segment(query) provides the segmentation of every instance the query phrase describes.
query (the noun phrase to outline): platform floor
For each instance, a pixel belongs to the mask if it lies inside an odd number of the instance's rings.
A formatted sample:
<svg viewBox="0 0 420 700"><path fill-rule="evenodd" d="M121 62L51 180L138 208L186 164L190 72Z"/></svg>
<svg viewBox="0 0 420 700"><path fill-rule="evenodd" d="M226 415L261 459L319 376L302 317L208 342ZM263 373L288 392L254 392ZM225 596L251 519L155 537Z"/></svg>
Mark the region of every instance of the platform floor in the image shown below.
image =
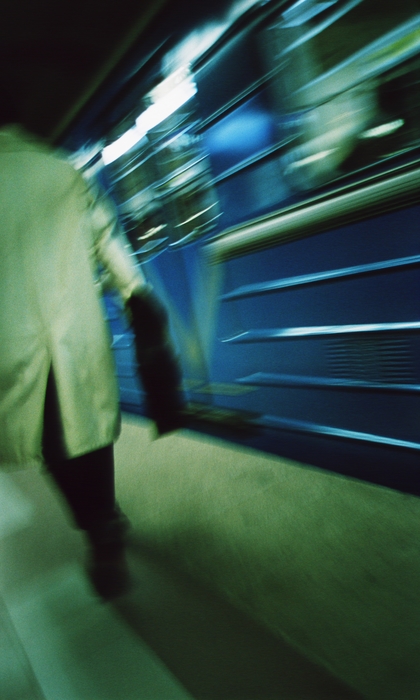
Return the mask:
<svg viewBox="0 0 420 700"><path fill-rule="evenodd" d="M298 527L293 534L295 552L284 557L288 534L278 531L277 567L272 567L273 546L264 535L263 523L273 531L273 512L266 499L263 513L257 513L263 495L278 499L278 508L290 513L290 499L300 475L323 481L325 474L301 469L295 465L185 432L152 442L149 424L127 416L116 451L118 496L134 525L128 556L133 579L133 591L115 603L104 604L93 595L84 573L84 543L81 535L70 526L58 496L44 476L32 470L0 475L0 699L7 700L352 700L378 697L384 679L378 678L376 696L373 678L367 679L363 661L354 671L354 689L302 652L301 617L306 583L296 579L298 551L308 545ZM412 615L391 630L389 612L384 622L391 643L400 644L395 654L393 676L403 669L413 677L401 679L401 692L393 700L414 700L420 696L414 661L418 602L410 597L403 612ZM346 610L339 621L330 618L335 614L334 604L326 607L318 572L319 591L313 590L313 572L305 576L319 602L319 613L325 616L325 637L337 641L336 624L342 624L342 655L360 639L347 639ZM414 548L401 538L402 527L397 524L398 542L405 554L406 568L399 569L397 579L409 593L416 581L420 559L407 563ZM417 499L407 498L405 528L409 529L420 512ZM358 592L366 619L365 637L372 623L363 592ZM315 621L308 614L307 649L312 649ZM326 574L334 577L334 553L328 552ZM395 493L380 489L380 496L393 507ZM371 561L375 562L377 539L373 531ZM272 572L283 569L283 588ZM313 558L324 561L326 552L318 549ZM408 569L412 569L409 587L402 581ZM351 663L365 652L355 647ZM284 635L278 627L282 617L286 620ZM326 641L318 640L321 660ZM241 524L242 539L233 535ZM400 590L393 595L399 606ZM347 611L358 619L359 610ZM266 625L272 610L272 625ZM394 565L402 564L395 554ZM381 673L383 657L377 667Z"/></svg>
<svg viewBox="0 0 420 700"><path fill-rule="evenodd" d="M150 442L150 427L132 417L127 417L116 451L120 471L117 482L122 503L143 542L165 555L232 604L262 623L275 634L371 700L420 700L420 498L334 474L186 431Z"/></svg>

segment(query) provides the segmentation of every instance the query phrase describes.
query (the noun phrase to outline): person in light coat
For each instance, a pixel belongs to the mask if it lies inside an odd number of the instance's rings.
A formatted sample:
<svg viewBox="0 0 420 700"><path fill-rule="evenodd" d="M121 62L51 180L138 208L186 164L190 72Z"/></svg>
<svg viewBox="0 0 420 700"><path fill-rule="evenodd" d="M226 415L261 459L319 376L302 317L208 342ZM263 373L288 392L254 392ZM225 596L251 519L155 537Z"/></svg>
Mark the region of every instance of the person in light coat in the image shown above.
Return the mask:
<svg viewBox="0 0 420 700"><path fill-rule="evenodd" d="M150 289L118 227L115 210L108 200L90 189L81 174L64 158L17 125L5 125L0 113L0 464L3 469L20 468L39 463L45 464L67 500L77 525L86 531L91 546L90 575L99 593L112 595L124 587L126 574L122 557L124 520L115 502L113 444L120 432L119 397L109 329L106 323L100 285L96 282L99 265L106 270L125 303L134 298L140 304L150 296Z"/></svg>
<svg viewBox="0 0 420 700"><path fill-rule="evenodd" d="M119 434L120 424L117 385L109 331L105 321L100 285L94 283L98 276L98 261L109 273L124 302L136 291L147 285L141 271L132 261L118 232L115 214L108 200L95 198L79 171L15 125L0 129L0 233L1 239L0 272L1 301L0 306L0 388L0 460L5 467L41 461L45 395L48 378L53 375L60 411L63 446L68 457L76 457L113 443Z"/></svg>

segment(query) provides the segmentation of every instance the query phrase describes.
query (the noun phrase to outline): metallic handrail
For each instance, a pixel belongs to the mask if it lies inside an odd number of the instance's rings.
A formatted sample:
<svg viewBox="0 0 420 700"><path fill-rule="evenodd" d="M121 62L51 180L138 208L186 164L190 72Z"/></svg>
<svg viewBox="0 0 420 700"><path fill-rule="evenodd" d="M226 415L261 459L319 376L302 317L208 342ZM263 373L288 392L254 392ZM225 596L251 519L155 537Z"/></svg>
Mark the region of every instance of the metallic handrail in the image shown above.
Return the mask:
<svg viewBox="0 0 420 700"><path fill-rule="evenodd" d="M292 375L264 372L257 372L248 376L242 377L235 381L239 384L248 387L294 388L334 390L341 390L353 391L420 394L420 385L413 383L356 380L352 379L318 376Z"/></svg>
<svg viewBox="0 0 420 700"><path fill-rule="evenodd" d="M409 440L345 429L328 425L324 425L313 422L282 418L275 416L265 415L252 422L260 428L270 428L284 431L300 433L306 435L310 435L331 437L353 442L358 442L366 444L413 450L420 453L420 443Z"/></svg>
<svg viewBox="0 0 420 700"><path fill-rule="evenodd" d="M229 292L221 296L221 301L228 301L241 299L249 297L253 297L283 290L295 289L309 285L323 284L327 282L371 275L386 272L390 270L406 270L406 269L420 266L420 255L414 255L401 258L398 258L371 263L329 270L286 278L282 278L254 284L244 285Z"/></svg>
<svg viewBox="0 0 420 700"><path fill-rule="evenodd" d="M408 321L406 322L376 323L312 326L308 326L284 328L251 329L223 339L222 342L229 344L259 343L264 342L273 342L291 339L324 337L327 336L340 336L344 335L351 336L366 334L412 332L420 332L420 321Z"/></svg>
<svg viewBox="0 0 420 700"><path fill-rule="evenodd" d="M329 230L420 202L420 168L411 170L387 177L373 178L358 187L345 188L297 206L293 206L272 214L233 228L220 235L206 246L205 251L210 263L216 264L263 249L282 244Z"/></svg>

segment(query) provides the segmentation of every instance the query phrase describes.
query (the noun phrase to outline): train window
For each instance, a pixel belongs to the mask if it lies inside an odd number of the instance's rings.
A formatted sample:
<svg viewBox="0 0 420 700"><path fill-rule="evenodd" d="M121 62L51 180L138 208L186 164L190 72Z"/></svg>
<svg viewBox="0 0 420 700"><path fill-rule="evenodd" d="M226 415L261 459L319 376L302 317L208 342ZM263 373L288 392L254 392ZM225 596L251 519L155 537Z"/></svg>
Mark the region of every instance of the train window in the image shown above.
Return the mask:
<svg viewBox="0 0 420 700"><path fill-rule="evenodd" d="M158 178L156 186L171 225L171 246L177 246L195 239L211 229L218 216L218 205L212 184L209 159L204 149L202 137L199 131L199 123L194 99L190 99L182 106L157 125L149 130L148 137L153 145L154 155Z"/></svg>
<svg viewBox="0 0 420 700"><path fill-rule="evenodd" d="M380 0L353 0L315 3L310 0L301 0L287 10L268 30L268 43L275 68L271 86L278 111L289 117L293 140L282 162L285 175L296 189L310 189L336 178L394 157L419 145L420 137L420 17L417 3L410 0L398 3Z"/></svg>
<svg viewBox="0 0 420 700"><path fill-rule="evenodd" d="M184 43L154 66L153 75L168 73L153 89L137 87L130 99L131 111L108 137L102 156L109 188L118 205L122 223L141 261L168 247L178 247L212 232L218 233L240 221L300 202L303 193L350 178L358 180L365 169L384 170L389 160L401 157L412 160L420 139L420 17L414 0L395 3L388 0L301 0L291 3L260 3L246 19L242 19L201 56L186 56ZM182 61L192 60L191 68L176 64L182 54Z"/></svg>
<svg viewBox="0 0 420 700"><path fill-rule="evenodd" d="M205 141L208 149L212 156L212 167L214 175L218 176L243 163L263 153L274 145L277 137L275 124L267 104L266 96L263 92L242 103L236 108L224 115L207 129L205 135Z"/></svg>
<svg viewBox="0 0 420 700"><path fill-rule="evenodd" d="M142 110L132 125L116 138L111 136L110 143L103 149L103 157L107 170L111 188L118 204L123 224L140 258L147 258L167 246L178 246L195 239L211 229L218 215L218 205L211 182L209 161L204 151L195 111L196 86L188 69L181 68L175 71L144 96Z"/></svg>
<svg viewBox="0 0 420 700"><path fill-rule="evenodd" d="M106 175L112 194L118 205L121 222L132 245L140 260L163 249L168 241L167 226L162 207L154 187L155 173L150 145L144 136L129 150L107 164Z"/></svg>

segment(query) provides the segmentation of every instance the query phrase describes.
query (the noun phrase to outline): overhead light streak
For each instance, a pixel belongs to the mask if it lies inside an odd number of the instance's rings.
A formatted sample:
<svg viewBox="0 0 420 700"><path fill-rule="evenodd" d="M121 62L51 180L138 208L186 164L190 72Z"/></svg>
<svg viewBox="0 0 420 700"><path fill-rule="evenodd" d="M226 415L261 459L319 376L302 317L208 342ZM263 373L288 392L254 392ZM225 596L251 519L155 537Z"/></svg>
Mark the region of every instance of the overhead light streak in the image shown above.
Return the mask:
<svg viewBox="0 0 420 700"><path fill-rule="evenodd" d="M135 125L123 134L117 140L105 147L102 151L102 158L105 165L112 163L132 148L145 137L148 132L157 126L175 112L195 95L197 90L194 80L188 71L184 68L169 77L153 90L150 96L153 101L151 105L137 117Z"/></svg>
<svg viewBox="0 0 420 700"><path fill-rule="evenodd" d="M107 165L118 159L122 155L127 152L139 142L146 134L146 132L142 132L136 125L127 131L115 141L107 146L102 151L102 158L105 165Z"/></svg>

